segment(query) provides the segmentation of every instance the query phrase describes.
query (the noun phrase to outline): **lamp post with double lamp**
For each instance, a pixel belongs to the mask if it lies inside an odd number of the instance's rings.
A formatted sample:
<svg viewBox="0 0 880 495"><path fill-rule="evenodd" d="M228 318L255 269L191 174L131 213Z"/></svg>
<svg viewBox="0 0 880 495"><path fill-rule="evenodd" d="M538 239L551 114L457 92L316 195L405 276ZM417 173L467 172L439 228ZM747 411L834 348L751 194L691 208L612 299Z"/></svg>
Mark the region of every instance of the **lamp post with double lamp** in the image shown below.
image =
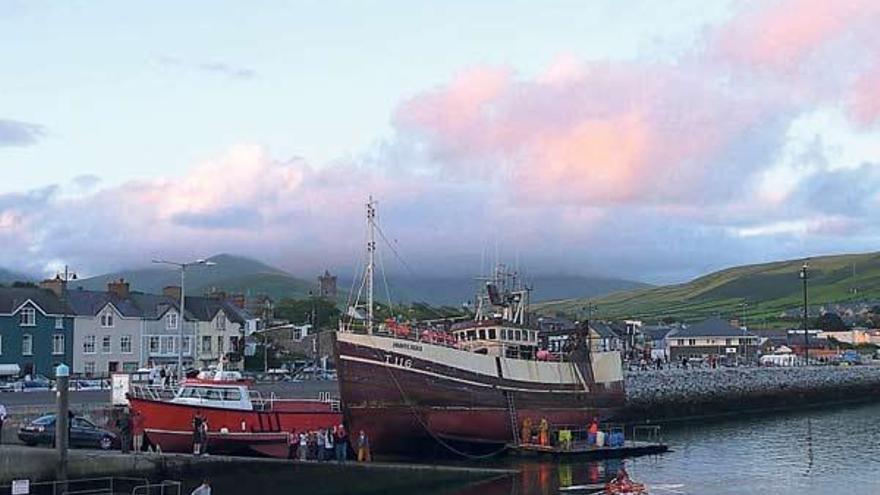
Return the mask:
<svg viewBox="0 0 880 495"><path fill-rule="evenodd" d="M178 341L178 353L177 376L178 382L183 381L183 347L184 333L183 329L185 321L185 277L187 268L194 266L213 266L217 263L203 259L199 259L191 262L179 262L160 259L155 259L151 261L156 264L164 264L174 266L178 268L180 272L180 299L179 303L180 315L178 321L179 340ZM195 342L191 340L190 349L195 347Z"/></svg>

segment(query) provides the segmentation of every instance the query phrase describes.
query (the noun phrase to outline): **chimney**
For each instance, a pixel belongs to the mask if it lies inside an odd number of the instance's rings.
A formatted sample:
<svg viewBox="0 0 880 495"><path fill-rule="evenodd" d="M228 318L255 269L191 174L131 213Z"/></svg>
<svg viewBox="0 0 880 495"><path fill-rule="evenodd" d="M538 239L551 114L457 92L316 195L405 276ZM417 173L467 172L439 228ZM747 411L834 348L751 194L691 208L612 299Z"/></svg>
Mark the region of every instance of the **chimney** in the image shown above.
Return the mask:
<svg viewBox="0 0 880 495"><path fill-rule="evenodd" d="M56 277L52 279L47 279L39 283L39 287L43 289L48 289L55 293L55 295L59 298L63 296L66 289L66 281L61 278L60 276L56 275Z"/></svg>
<svg viewBox="0 0 880 495"><path fill-rule="evenodd" d="M163 288L163 295L170 297L176 300L180 300L181 290L180 286L167 286Z"/></svg>
<svg viewBox="0 0 880 495"><path fill-rule="evenodd" d="M107 291L116 294L119 298L124 299L128 298L130 290L130 284L122 278L107 283Z"/></svg>

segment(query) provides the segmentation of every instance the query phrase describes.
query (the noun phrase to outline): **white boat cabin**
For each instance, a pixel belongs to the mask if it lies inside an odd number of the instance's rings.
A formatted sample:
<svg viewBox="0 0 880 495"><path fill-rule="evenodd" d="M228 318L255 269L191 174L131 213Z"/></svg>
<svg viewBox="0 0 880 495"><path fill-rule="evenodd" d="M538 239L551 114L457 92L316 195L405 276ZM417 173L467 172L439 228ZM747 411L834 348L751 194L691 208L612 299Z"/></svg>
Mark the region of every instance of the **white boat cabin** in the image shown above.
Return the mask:
<svg viewBox="0 0 880 495"><path fill-rule="evenodd" d="M517 359L535 359L538 349L538 330L506 325L500 322L492 325L481 324L473 325L464 325L452 328L451 332L461 349L477 353Z"/></svg>
<svg viewBox="0 0 880 495"><path fill-rule="evenodd" d="M251 399L249 389L243 385L212 385L194 383L183 385L171 401L172 403L237 410L254 410L254 403Z"/></svg>

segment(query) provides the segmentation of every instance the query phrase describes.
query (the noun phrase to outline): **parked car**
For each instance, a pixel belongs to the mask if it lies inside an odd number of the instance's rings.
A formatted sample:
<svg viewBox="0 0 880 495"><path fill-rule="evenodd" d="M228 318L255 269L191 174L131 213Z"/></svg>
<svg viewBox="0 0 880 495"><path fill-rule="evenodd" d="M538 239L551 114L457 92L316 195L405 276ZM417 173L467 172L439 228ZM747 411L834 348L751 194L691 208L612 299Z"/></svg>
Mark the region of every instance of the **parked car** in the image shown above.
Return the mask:
<svg viewBox="0 0 880 495"><path fill-rule="evenodd" d="M70 447L99 448L107 451L117 445L117 435L105 429L97 427L94 423L80 416L72 416L70 423ZM56 419L55 414L47 414L19 427L18 438L27 445L32 446L40 444L54 445Z"/></svg>
<svg viewBox="0 0 880 495"><path fill-rule="evenodd" d="M13 383L13 390L17 392L44 392L50 390L50 384L48 381L28 380L22 380Z"/></svg>

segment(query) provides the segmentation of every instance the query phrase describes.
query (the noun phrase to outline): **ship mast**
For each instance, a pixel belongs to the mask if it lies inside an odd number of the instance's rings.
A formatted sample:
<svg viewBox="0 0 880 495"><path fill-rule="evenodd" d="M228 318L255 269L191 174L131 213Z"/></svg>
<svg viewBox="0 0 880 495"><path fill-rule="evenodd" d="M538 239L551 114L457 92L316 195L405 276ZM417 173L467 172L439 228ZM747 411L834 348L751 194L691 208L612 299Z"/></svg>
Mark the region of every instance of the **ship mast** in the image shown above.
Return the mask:
<svg viewBox="0 0 880 495"><path fill-rule="evenodd" d="M375 202L370 195L367 205L367 223L368 237L367 244L368 260L365 274L367 290L368 315L367 330L368 334L372 334L374 326L374 285L375 251L376 247L375 238L375 217L376 215Z"/></svg>

